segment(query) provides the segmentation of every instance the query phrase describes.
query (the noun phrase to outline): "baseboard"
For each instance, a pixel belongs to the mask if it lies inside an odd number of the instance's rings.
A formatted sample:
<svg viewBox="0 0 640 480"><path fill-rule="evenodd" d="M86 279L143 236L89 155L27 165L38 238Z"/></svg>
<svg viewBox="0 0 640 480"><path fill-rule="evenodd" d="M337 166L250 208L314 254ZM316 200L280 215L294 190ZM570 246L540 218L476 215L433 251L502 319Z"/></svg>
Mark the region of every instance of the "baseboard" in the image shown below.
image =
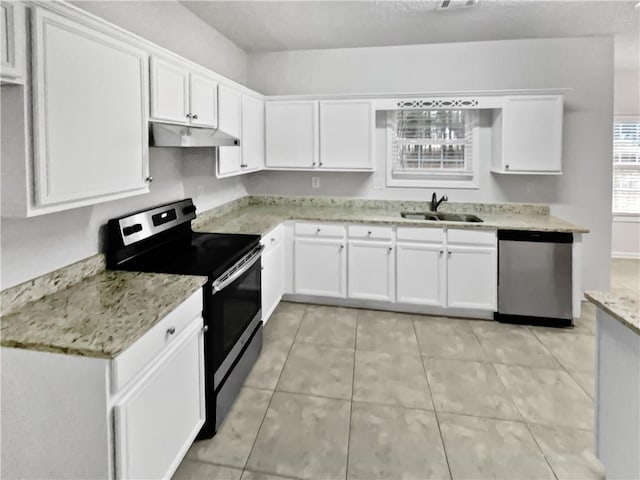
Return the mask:
<svg viewBox="0 0 640 480"><path fill-rule="evenodd" d="M312 295L290 294L285 294L282 298L283 301L342 307L362 308L367 309L416 314L422 314L439 316L469 318L488 320L493 320L494 311L490 311L471 309L462 309L446 308L430 306L414 305L376 301L341 298L310 296Z"/></svg>
<svg viewBox="0 0 640 480"><path fill-rule="evenodd" d="M629 259L640 259L640 252L617 252L613 251L611 255L612 258Z"/></svg>

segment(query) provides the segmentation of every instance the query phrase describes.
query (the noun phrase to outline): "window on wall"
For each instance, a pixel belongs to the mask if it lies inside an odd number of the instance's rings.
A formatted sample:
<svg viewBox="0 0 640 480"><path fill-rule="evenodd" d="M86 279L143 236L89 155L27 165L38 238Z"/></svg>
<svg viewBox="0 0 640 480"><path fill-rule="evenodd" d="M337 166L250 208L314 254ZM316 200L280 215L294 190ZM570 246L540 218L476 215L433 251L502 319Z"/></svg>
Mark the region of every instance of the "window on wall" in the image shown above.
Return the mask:
<svg viewBox="0 0 640 480"><path fill-rule="evenodd" d="M478 127L477 110L451 110L406 109L387 112L388 147L387 152L387 182L388 186L477 188L477 133Z"/></svg>
<svg viewBox="0 0 640 480"><path fill-rule="evenodd" d="M636 119L618 119L614 122L613 145L613 190L612 209L614 214L640 214L640 122Z"/></svg>

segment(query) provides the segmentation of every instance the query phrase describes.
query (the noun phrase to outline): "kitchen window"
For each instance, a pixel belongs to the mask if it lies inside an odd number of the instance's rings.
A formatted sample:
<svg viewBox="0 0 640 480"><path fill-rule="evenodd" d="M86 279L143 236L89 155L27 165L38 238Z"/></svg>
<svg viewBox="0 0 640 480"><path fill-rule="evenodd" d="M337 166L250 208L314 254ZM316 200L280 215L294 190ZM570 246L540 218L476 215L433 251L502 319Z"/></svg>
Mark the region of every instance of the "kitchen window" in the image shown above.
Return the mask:
<svg viewBox="0 0 640 480"><path fill-rule="evenodd" d="M442 110L420 109L405 109L387 111L387 186L398 187L433 187L478 188L477 177L478 154L477 150L478 120L478 111L457 109Z"/></svg>
<svg viewBox="0 0 640 480"><path fill-rule="evenodd" d="M613 145L613 187L612 210L614 214L631 214L640 215L640 122L636 119L626 119L620 118L614 122Z"/></svg>

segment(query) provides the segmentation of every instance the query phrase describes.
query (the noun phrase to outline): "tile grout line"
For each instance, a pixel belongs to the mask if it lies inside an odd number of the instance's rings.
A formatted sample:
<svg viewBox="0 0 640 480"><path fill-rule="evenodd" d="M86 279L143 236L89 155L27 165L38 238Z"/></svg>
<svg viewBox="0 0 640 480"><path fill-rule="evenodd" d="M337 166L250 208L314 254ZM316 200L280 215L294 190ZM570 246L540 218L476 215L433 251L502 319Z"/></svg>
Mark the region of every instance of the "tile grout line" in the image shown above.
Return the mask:
<svg viewBox="0 0 640 480"><path fill-rule="evenodd" d="M345 476L345 480L348 478L349 465L350 447L352 424L353 405L354 403L353 396L354 398L355 378L356 355L357 343L358 329L360 314L360 310L357 310L356 316L355 329L355 333L353 355L352 382L350 405L349 422L348 429L347 454L346 463Z"/></svg>
<svg viewBox="0 0 640 480"><path fill-rule="evenodd" d="M425 364L425 362L420 345L415 325L415 320L411 320L411 322L419 354L420 354L420 359L425 377L432 405L438 431L441 441L449 475L449 479L453 479L451 468L445 443L440 424L440 420L438 416L438 412L436 410L435 403Z"/></svg>
<svg viewBox="0 0 640 480"><path fill-rule="evenodd" d="M307 305L305 305L301 318L293 338L291 345L288 350L287 355L284 362L277 381L271 396L269 400L268 404L255 437L242 469L243 471L247 469L247 465L255 446L257 439L262 428L267 414L276 393L277 386L282 376L285 367L294 344L295 344L295 338L302 324L305 314L306 316Z"/></svg>
<svg viewBox="0 0 640 480"><path fill-rule="evenodd" d="M526 428L529 433L533 439L536 445L542 454L545 461L556 480L559 480L559 478L551 464L549 459L540 445L540 444L535 436L531 430L528 424L525 423Z"/></svg>
<svg viewBox="0 0 640 480"><path fill-rule="evenodd" d="M565 372L573 381L579 388L582 391L588 396L592 403L595 403L595 398L591 397L596 393L589 394L577 381L571 373L571 370L564 366L564 365L542 341L531 328L529 325L529 329L533 335L538 341L548 352L551 356L558 364L561 367L553 370L560 370ZM575 373L592 373L590 372L581 372L575 371ZM572 334L575 335L582 335L580 334ZM595 370L593 374L595 377ZM565 334L571 334L570 332ZM590 334L585 336L591 336ZM594 343L595 341L595 335L594 337Z"/></svg>

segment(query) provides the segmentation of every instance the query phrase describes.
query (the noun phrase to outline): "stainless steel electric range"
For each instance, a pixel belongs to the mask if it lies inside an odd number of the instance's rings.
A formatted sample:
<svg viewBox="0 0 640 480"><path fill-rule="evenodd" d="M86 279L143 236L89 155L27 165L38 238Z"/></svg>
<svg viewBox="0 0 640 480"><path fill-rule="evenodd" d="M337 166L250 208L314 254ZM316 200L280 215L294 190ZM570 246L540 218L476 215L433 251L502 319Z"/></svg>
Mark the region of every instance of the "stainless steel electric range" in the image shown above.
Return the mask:
<svg viewBox="0 0 640 480"><path fill-rule="evenodd" d="M250 235L193 232L191 225L196 210L191 198L159 206L110 220L107 226L106 253L107 269L205 276L203 314L205 329L204 342L205 370L206 420L198 438L209 438L214 435L231 406L262 348L261 293L261 256L260 235Z"/></svg>

